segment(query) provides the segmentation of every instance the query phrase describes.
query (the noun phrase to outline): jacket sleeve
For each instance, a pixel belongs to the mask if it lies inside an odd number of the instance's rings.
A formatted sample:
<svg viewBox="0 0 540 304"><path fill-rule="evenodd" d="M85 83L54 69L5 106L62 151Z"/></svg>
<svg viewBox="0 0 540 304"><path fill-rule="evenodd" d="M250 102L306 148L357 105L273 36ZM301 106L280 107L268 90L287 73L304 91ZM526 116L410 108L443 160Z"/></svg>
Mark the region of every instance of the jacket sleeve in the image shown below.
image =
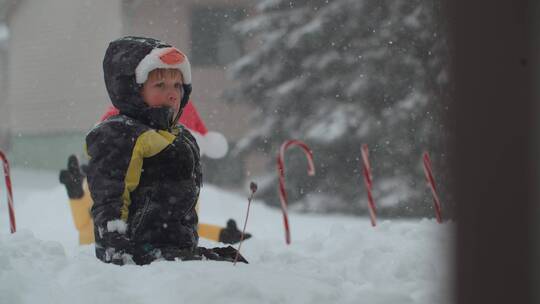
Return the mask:
<svg viewBox="0 0 540 304"><path fill-rule="evenodd" d="M106 252L106 260L115 263L115 259L122 259L124 253L130 253L131 247L130 241L127 235L127 222L130 199L128 172L130 165L135 159L142 158L141 151L136 150L135 145L138 135L136 130L128 128L124 124L109 122L96 126L86 137L87 152L90 158L88 169L88 184L94 204L92 208L92 214L94 221L94 228L96 240L96 250L100 247ZM140 176L140 167L136 175ZM137 186L131 184L132 188Z"/></svg>
<svg viewBox="0 0 540 304"><path fill-rule="evenodd" d="M181 138L183 142L192 153L193 157L193 170L191 174L188 178L192 181L194 190L193 195L193 204L191 208L186 212L184 217L182 220L186 225L196 227L198 223L198 216L196 208L197 203L199 198L200 190L202 186L202 171L200 159L200 154L199 147L195 139L190 132L190 131L182 127Z"/></svg>
<svg viewBox="0 0 540 304"><path fill-rule="evenodd" d="M188 129L184 128L182 132L184 140L188 145L192 151L194 156L194 167L193 176L195 183L198 188L200 193L200 189L202 186L202 169L200 159L200 149L195 139ZM197 197L198 199L198 192Z"/></svg>

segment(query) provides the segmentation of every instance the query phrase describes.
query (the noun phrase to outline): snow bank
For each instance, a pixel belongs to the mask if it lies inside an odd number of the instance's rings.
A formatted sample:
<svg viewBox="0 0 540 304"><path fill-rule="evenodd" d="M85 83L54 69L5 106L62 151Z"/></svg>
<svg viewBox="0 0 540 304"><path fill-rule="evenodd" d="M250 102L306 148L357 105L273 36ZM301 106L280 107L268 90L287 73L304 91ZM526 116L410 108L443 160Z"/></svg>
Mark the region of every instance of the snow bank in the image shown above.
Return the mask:
<svg viewBox="0 0 540 304"><path fill-rule="evenodd" d="M64 189L57 184L55 174L42 174L17 171L14 177L16 210L20 230L14 235L9 234L4 200L0 201L0 303L236 303L447 303L451 293L448 261L452 251L453 224L438 225L433 220L405 221L383 221L376 229L371 228L367 218L290 214L292 245L285 246L281 214L256 200L252 206L248 229L254 236L242 245L243 255L250 261L249 265L208 261L172 262L160 261L143 267L130 265L121 267L101 263L93 256L93 246L78 246ZM224 224L228 218L235 218L241 227L247 202L244 196L227 192L213 186L204 186L201 199L201 222ZM200 240L203 247L220 245L209 241ZM35 180L45 178L41 184Z"/></svg>

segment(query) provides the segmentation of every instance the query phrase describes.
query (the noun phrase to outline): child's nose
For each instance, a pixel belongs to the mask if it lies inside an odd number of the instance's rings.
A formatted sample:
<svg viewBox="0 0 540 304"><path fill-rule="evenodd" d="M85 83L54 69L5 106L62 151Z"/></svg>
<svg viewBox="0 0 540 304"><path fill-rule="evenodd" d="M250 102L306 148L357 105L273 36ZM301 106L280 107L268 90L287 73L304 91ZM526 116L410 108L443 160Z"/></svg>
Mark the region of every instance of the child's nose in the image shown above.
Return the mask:
<svg viewBox="0 0 540 304"><path fill-rule="evenodd" d="M171 94L170 92L168 98L170 102L174 102L178 100L178 97L176 93L172 92Z"/></svg>

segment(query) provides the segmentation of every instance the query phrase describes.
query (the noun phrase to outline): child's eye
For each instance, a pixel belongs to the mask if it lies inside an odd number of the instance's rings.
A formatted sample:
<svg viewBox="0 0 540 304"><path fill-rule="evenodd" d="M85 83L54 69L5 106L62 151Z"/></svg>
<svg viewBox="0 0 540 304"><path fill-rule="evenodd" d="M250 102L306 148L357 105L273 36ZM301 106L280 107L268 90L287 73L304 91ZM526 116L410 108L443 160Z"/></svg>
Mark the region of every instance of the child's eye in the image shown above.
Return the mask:
<svg viewBox="0 0 540 304"><path fill-rule="evenodd" d="M175 83L174 87L175 85L175 88L180 89L182 88L182 84L180 83Z"/></svg>
<svg viewBox="0 0 540 304"><path fill-rule="evenodd" d="M158 82L160 83L156 83L155 86L159 88L163 88L164 87L164 83L162 82Z"/></svg>

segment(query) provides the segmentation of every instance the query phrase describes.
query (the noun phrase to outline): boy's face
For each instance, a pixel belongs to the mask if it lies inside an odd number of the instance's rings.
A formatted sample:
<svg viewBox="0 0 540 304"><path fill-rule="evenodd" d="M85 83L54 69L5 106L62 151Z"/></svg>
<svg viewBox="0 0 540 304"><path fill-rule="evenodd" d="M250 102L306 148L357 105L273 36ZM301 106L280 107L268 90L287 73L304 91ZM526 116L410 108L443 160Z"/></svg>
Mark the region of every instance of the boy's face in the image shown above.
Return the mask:
<svg viewBox="0 0 540 304"><path fill-rule="evenodd" d="M160 107L165 106L173 108L176 114L178 112L181 98L183 94L181 73L151 73L143 86L141 94L146 104L151 107Z"/></svg>

